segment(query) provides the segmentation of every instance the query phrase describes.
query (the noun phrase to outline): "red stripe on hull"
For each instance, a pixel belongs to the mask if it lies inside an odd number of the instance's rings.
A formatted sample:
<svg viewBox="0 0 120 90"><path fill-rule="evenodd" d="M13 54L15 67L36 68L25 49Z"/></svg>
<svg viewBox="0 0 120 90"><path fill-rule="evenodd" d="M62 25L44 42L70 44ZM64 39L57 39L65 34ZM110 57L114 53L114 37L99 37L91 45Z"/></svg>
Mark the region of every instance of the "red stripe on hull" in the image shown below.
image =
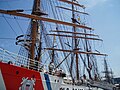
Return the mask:
<svg viewBox="0 0 120 90"><path fill-rule="evenodd" d="M0 67L4 81L5 85L7 90L19 90L19 89L21 86L21 82L23 82L22 78L28 78L28 80L34 79L35 80L35 84L34 89L37 90L44 90L41 77L39 72L33 70L29 70L25 68L19 67L12 65L7 64L5 63L1 63L0 61Z"/></svg>

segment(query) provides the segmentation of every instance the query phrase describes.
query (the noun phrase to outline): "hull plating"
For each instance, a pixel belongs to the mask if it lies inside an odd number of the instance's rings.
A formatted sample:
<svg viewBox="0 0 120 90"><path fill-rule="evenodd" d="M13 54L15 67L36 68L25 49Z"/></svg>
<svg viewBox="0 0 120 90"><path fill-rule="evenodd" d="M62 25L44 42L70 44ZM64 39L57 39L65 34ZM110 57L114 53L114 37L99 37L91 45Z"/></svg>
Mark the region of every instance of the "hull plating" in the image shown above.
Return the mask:
<svg viewBox="0 0 120 90"><path fill-rule="evenodd" d="M33 90L33 88L36 90L44 90L44 89L41 77L39 72L31 70L26 69L24 68L11 65L5 63L1 63L0 61L0 72L1 70L0 74L1 78L0 76L0 84L4 84L2 85L0 85L0 90L3 88L7 90Z"/></svg>

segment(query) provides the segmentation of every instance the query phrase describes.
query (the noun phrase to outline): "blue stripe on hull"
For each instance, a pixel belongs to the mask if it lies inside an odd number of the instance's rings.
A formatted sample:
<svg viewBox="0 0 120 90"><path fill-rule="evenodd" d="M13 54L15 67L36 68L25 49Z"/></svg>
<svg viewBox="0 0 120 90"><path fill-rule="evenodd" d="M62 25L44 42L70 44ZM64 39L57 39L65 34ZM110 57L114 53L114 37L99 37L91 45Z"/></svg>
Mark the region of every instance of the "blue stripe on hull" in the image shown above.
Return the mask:
<svg viewBox="0 0 120 90"><path fill-rule="evenodd" d="M46 83L48 90L52 90L49 77L48 74L44 74L44 75L46 82Z"/></svg>

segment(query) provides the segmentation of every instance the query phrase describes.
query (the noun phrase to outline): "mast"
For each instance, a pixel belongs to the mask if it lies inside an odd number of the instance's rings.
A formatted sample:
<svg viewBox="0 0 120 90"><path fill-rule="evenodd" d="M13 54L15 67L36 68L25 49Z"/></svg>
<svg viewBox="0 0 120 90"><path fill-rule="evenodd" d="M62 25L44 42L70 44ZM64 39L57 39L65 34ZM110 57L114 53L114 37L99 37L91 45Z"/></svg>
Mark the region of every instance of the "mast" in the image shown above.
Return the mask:
<svg viewBox="0 0 120 90"><path fill-rule="evenodd" d="M29 50L30 54L30 60L31 58L30 63L30 68L34 66L34 61L33 61L35 58L35 51L36 43L36 39L38 27L38 20L34 19L31 19L31 40L32 42L30 46L30 52ZM40 15L40 0L34 0L34 3L32 13L34 15ZM38 59L38 54L36 58Z"/></svg>
<svg viewBox="0 0 120 90"><path fill-rule="evenodd" d="M72 66L73 64L72 63L74 59L74 54L75 54L75 58L76 66L76 77L78 81L79 79L79 73L78 60L78 53L75 53L74 52L73 56L72 60L73 59L71 63ZM77 51L77 38L73 38L72 42L73 44L73 50ZM75 16L74 5L72 3L72 22L75 23L77 23L73 20L75 20ZM76 27L73 26L73 32L76 32ZM73 36L76 36L76 34L73 34ZM72 71L72 67L71 65L71 69ZM74 2L74 0L71 1Z"/></svg>
<svg viewBox="0 0 120 90"><path fill-rule="evenodd" d="M36 35L37 25L37 21L36 20L32 20L31 24L32 22L32 26L31 34L32 38L31 36L32 41L31 39L32 42L30 46L30 60L31 58L30 62L30 66L34 66L34 62L31 60L34 60L35 54L35 49Z"/></svg>

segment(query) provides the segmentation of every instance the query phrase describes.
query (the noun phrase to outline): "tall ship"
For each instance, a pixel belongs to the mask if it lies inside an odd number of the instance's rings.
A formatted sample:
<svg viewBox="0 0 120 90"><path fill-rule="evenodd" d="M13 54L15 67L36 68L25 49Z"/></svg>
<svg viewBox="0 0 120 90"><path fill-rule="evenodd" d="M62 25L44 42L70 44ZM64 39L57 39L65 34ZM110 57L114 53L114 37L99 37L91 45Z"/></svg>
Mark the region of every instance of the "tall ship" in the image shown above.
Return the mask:
<svg viewBox="0 0 120 90"><path fill-rule="evenodd" d="M0 12L4 17L7 22L6 16L17 18L27 18L31 20L25 34L23 33L15 37L16 39L15 44L20 47L19 53L17 54L11 52L3 48L0 48L0 90L114 90L115 86L112 83L112 74L109 70L106 59L107 55L100 52L95 46L97 45L96 42L101 42L102 40L99 36L94 33L94 29L88 26L87 20L90 15L85 11L86 7L80 4L80 1L76 0L33 0L33 7L30 14L26 13L24 9L6 10L0 9ZM99 58L104 62L104 69L103 73L105 73L105 78L103 79L98 68L103 66L98 63Z"/></svg>

